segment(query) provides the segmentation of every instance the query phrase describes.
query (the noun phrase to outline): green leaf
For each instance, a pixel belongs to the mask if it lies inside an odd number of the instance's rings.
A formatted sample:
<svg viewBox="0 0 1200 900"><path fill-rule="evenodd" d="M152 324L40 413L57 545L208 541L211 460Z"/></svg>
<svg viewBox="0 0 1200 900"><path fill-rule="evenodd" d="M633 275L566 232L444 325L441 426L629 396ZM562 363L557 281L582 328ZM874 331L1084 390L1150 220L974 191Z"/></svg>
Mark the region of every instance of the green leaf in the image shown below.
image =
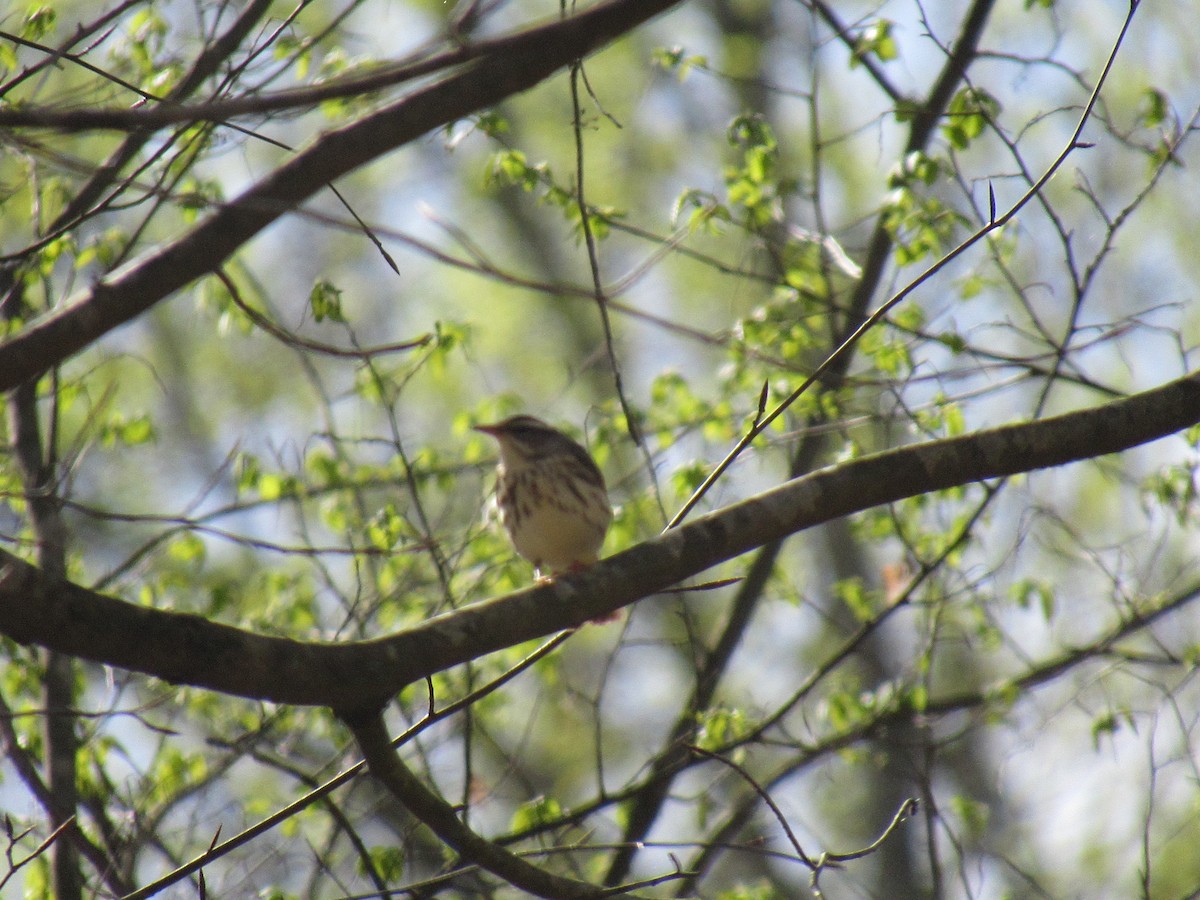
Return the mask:
<svg viewBox="0 0 1200 900"><path fill-rule="evenodd" d="M868 621L874 617L878 598L872 592L867 590L861 578L853 577L837 581L833 587L833 593L851 612L859 622Z"/></svg>
<svg viewBox="0 0 1200 900"><path fill-rule="evenodd" d="M914 711L919 712L924 712L927 707L929 698L928 689L925 684L916 684L908 690L906 697L908 707Z"/></svg>
<svg viewBox="0 0 1200 900"><path fill-rule="evenodd" d="M515 812L511 820L510 829L515 832L523 832L560 819L563 813L561 806L557 800L543 796L539 796L521 805Z"/></svg>
<svg viewBox="0 0 1200 900"><path fill-rule="evenodd" d="M1009 590L1010 597L1023 609L1027 609L1036 604L1041 610L1044 617L1048 622L1052 619L1055 607L1055 599L1053 590L1043 582L1032 578L1024 578L1014 583Z"/></svg>
<svg viewBox="0 0 1200 900"><path fill-rule="evenodd" d="M240 452L235 459L234 470L236 474L236 485L239 493L255 490L262 475L262 467L257 457L245 452Z"/></svg>
<svg viewBox="0 0 1200 900"><path fill-rule="evenodd" d="M103 444L110 447L119 444L126 446L134 446L147 443L153 440L155 436L153 423L147 414L142 414L128 420L123 414L118 413L113 415L100 427L99 432L100 439Z"/></svg>
<svg viewBox="0 0 1200 900"><path fill-rule="evenodd" d="M692 188L688 188L681 192L672 207L671 214L672 224L677 226L686 213L688 232L693 233L702 230L710 234L720 234L719 223L731 221L728 208L721 204L716 196L710 192Z"/></svg>
<svg viewBox="0 0 1200 900"><path fill-rule="evenodd" d="M40 41L53 31L56 23L57 14L51 6L42 5L34 8L27 14L23 22L21 33L22 37L35 41Z"/></svg>
<svg viewBox="0 0 1200 900"><path fill-rule="evenodd" d="M193 533L188 532L180 535L170 542L169 549L169 556L181 562L203 562L206 555L206 547L203 540Z"/></svg>
<svg viewBox="0 0 1200 900"><path fill-rule="evenodd" d="M394 505L389 503L379 510L369 521L366 529L367 537L372 546L382 551L390 551L397 546L408 529L407 524Z"/></svg>
<svg viewBox="0 0 1200 900"><path fill-rule="evenodd" d="M294 477L280 473L264 472L259 477L256 485L259 496L265 501L274 501L289 496L294 496L298 491L299 485Z"/></svg>
<svg viewBox="0 0 1200 900"><path fill-rule="evenodd" d="M735 708L715 707L701 713L697 719L696 745L704 749L715 751L741 738L751 730L751 724L743 710Z"/></svg>
<svg viewBox="0 0 1200 900"><path fill-rule="evenodd" d="M857 66L868 56L874 56L881 61L886 62L897 58L898 52L893 33L894 23L886 19L879 19L861 31L854 40L850 64L851 69Z"/></svg>
<svg viewBox="0 0 1200 900"><path fill-rule="evenodd" d="M344 323L348 322L343 313L342 302L342 296L343 292L330 282L324 279L318 279L314 284L309 297L310 306L316 322L321 322L327 319L334 322Z"/></svg>
<svg viewBox="0 0 1200 900"><path fill-rule="evenodd" d="M919 183L927 186L935 183L942 173L942 163L921 151L912 151L905 156L902 161L893 168L888 177L888 186L892 189L909 186Z"/></svg>
<svg viewBox="0 0 1200 900"><path fill-rule="evenodd" d="M487 111L479 114L475 117L475 126L486 135L494 138L510 130L510 124L507 118L495 111Z"/></svg>
<svg viewBox="0 0 1200 900"><path fill-rule="evenodd" d="M990 122L997 118L1002 108L998 100L986 90L976 86L969 86L961 89L955 94L947 108L946 121L942 128L943 134L956 149L963 150L983 132Z"/></svg>
<svg viewBox="0 0 1200 900"><path fill-rule="evenodd" d="M660 47L651 52L651 63L667 72L674 72L680 82L684 81L692 68L696 67L703 68L707 66L707 58L701 55L687 55L682 47L677 46L669 49Z"/></svg>
<svg viewBox="0 0 1200 900"><path fill-rule="evenodd" d="M1195 469L1191 464L1181 463L1165 466L1146 478L1143 489L1149 497L1151 501L1173 512L1179 525L1186 525L1196 513L1198 495Z"/></svg>
<svg viewBox="0 0 1200 900"><path fill-rule="evenodd" d="M985 832L990 816L990 808L986 803L960 794L956 794L950 798L950 806L961 821L968 834L978 837Z"/></svg>
<svg viewBox="0 0 1200 900"><path fill-rule="evenodd" d="M393 884L399 881L403 876L405 868L405 854L401 847L392 845L370 847L369 854L374 869L386 883ZM365 876L367 872L364 862L360 859L359 866L359 873Z"/></svg>
<svg viewBox="0 0 1200 900"><path fill-rule="evenodd" d="M1143 92L1139 110L1141 123L1145 127L1150 128L1157 127L1167 120L1170 108L1170 104L1166 95L1160 90L1150 87Z"/></svg>
<svg viewBox="0 0 1200 900"><path fill-rule="evenodd" d="M485 185L489 187L509 185L517 185L527 192L532 191L545 181L550 179L549 169L543 164L535 167L529 164L524 153L514 148L497 153L493 156L485 173Z"/></svg>

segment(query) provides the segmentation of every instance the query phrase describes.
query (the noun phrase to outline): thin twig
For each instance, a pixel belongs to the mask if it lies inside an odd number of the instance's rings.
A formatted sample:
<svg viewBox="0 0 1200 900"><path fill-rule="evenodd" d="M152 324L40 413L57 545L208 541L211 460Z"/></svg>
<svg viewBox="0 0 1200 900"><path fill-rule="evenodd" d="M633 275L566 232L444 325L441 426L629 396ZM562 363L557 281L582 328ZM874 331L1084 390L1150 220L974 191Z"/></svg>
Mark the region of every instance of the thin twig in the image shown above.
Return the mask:
<svg viewBox="0 0 1200 900"><path fill-rule="evenodd" d="M719 762L730 768L746 781L768 807L776 818L799 858L811 869L819 868L820 862L813 860L805 853L782 811L768 793L746 769L729 758L695 745L689 745L687 749L694 753Z"/></svg>
<svg viewBox="0 0 1200 900"><path fill-rule="evenodd" d="M587 251L594 297L600 316L604 337L605 349L612 373L615 391L631 438L640 451L658 503L661 515L665 519L666 515L652 458L624 389L623 378L615 347L611 319L600 270L596 240L591 226L589 205L586 201L584 176L585 172L581 109L578 84L582 74L582 62L578 61L571 66L569 81L573 113L573 127L576 167L576 201L581 231Z"/></svg>
<svg viewBox="0 0 1200 900"><path fill-rule="evenodd" d="M667 529L677 527L750 443L803 394L871 329L918 287L989 234L1005 225L1040 192L1075 150L1089 148L1091 144L1080 141L1080 136L1090 117L1129 28L1138 5L1136 1L1131 3L1129 11L1100 76L1072 134L1065 147L1037 181L999 218L994 218L930 266L916 278L880 306L855 329L804 381L763 419L750 428L669 522Z"/></svg>
<svg viewBox="0 0 1200 900"><path fill-rule="evenodd" d="M406 341L389 344L366 347L342 348L304 338L277 325L252 307L241 297L239 289L224 267L220 267L212 273L222 282L229 294L231 300L256 326L286 345L334 357L357 359L413 350L426 346L434 340L434 335L428 333Z"/></svg>

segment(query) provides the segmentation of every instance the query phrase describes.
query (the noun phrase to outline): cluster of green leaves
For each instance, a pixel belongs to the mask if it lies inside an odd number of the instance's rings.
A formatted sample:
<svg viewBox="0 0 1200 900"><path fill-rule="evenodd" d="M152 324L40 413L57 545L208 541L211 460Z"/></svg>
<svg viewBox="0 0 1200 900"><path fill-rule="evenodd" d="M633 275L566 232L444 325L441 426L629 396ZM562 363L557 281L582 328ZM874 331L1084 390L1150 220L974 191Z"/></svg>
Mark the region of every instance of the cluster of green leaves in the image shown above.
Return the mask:
<svg viewBox="0 0 1200 900"><path fill-rule="evenodd" d="M1184 436L1189 446L1189 452L1185 458L1178 462L1166 464L1147 476L1143 486L1143 493L1148 503L1172 513L1180 526L1195 523L1200 512L1200 487L1197 482L1200 477L1200 429L1192 428Z"/></svg>
<svg viewBox="0 0 1200 900"><path fill-rule="evenodd" d="M779 163L779 146L773 127L759 115L743 115L737 117L728 128L727 139L740 155L736 162L725 167L724 175L729 204L739 209L751 229L761 229L770 224L779 222L783 214L783 204L796 188L796 182L792 177L781 174Z"/></svg>
<svg viewBox="0 0 1200 900"><path fill-rule="evenodd" d="M942 127L943 136L955 150L965 150L988 129L994 125L1003 110L1000 102L988 91L977 86L968 86L959 90L951 100L947 110L945 123Z"/></svg>
<svg viewBox="0 0 1200 900"><path fill-rule="evenodd" d="M151 7L140 10L132 17L125 32L125 39L114 56L118 73L137 84L152 95L161 96L167 94L183 73L182 63L171 43L171 27L160 11Z"/></svg>
<svg viewBox="0 0 1200 900"><path fill-rule="evenodd" d="M507 186L516 186L527 193L536 194L540 203L559 209L570 224L577 240L582 241L584 236L582 215L575 190L557 180L549 162L530 163L524 151L510 148L496 152L489 162L485 175L485 186L491 190ZM616 206L587 204L588 227L593 237L601 241L609 236L612 223L625 217L625 211ZM496 133L494 123L490 128L492 134Z"/></svg>
<svg viewBox="0 0 1200 900"><path fill-rule="evenodd" d="M871 56L883 63L898 59L899 53L895 35L895 23L886 19L877 19L860 30L855 37L850 64L852 68L861 65L864 59Z"/></svg>
<svg viewBox="0 0 1200 900"><path fill-rule="evenodd" d="M662 47L657 47L652 51L651 58L652 63L665 71L674 73L681 82L686 79L693 68L703 69L708 67L708 58L701 54L690 54L681 46L675 46L670 48Z"/></svg>
<svg viewBox="0 0 1200 900"><path fill-rule="evenodd" d="M928 190L945 176L945 168L937 160L919 152L909 154L889 178L891 192L885 208L883 221L897 245L894 253L897 263L902 266L912 265L922 261L931 262L948 250L955 236L971 226L970 220ZM980 119L968 120L977 124Z"/></svg>

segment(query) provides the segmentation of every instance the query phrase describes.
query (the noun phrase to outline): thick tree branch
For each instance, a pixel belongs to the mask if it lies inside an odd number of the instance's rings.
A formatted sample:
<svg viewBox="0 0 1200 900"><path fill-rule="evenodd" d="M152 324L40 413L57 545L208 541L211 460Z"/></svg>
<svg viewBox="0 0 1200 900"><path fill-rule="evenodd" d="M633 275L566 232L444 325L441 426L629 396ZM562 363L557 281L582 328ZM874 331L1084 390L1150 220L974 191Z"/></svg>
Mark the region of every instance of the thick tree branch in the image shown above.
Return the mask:
<svg viewBox="0 0 1200 900"><path fill-rule="evenodd" d="M427 133L525 90L682 0L614 0L561 21L524 32L504 42L505 51L483 57L457 72L349 125L324 135L231 203L219 208L184 236L153 251L70 299L61 309L38 320L0 346L0 390L7 390L49 369L219 265L254 236L335 179Z"/></svg>
<svg viewBox="0 0 1200 900"><path fill-rule="evenodd" d="M1200 372L1113 403L1050 418L892 450L824 469L708 515L609 558L583 572L506 596L479 602L385 638L336 644L259 635L192 615L142 607L50 579L32 565L0 551L0 632L20 641L177 682L279 703L328 706L347 714L379 708L403 686L425 676L506 647L585 623L766 543L835 518L908 497L991 478L1021 473L1125 450L1200 423Z"/></svg>
<svg viewBox="0 0 1200 900"><path fill-rule="evenodd" d="M359 720L347 719L346 723L352 731L372 775L417 818L424 823L442 840L469 861L497 875L517 887L535 896L549 898L598 898L612 896L610 891L582 882L556 875L533 865L472 831L458 818L453 807L427 787L403 762L392 746L381 715L370 715Z"/></svg>
<svg viewBox="0 0 1200 900"><path fill-rule="evenodd" d="M167 101L173 107L199 89L240 46L270 8L270 0L254 0L241 11L230 28L199 54L188 73L170 92ZM127 138L74 194L64 208L45 231L52 234L66 227L85 215L115 181L128 163L135 158L152 136L152 131L139 127Z"/></svg>
<svg viewBox="0 0 1200 900"><path fill-rule="evenodd" d="M358 73L314 84L271 92L189 104L180 102L183 98L177 90L154 106L60 109L36 106L0 107L0 128L43 128L66 132L89 131L137 131L187 123L208 122L224 123L231 119L313 107L325 101L363 96L434 75L482 58L530 54L531 48L552 41L599 38L602 43L639 24L641 20L613 31L613 17L622 22L639 6L655 7L647 17L681 1L641 4L616 0L571 17L528 28L513 35L460 44L448 51L423 53L418 58L383 64L364 74ZM222 52L221 42L215 42L205 55ZM594 44L579 55L599 45Z"/></svg>

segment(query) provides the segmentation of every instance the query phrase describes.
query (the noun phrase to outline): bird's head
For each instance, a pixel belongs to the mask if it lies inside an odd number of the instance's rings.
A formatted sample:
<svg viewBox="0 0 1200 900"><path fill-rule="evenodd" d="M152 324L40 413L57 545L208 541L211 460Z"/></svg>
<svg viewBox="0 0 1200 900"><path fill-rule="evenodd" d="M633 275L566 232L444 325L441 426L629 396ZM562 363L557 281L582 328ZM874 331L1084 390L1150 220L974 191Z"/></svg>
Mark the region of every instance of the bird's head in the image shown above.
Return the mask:
<svg viewBox="0 0 1200 900"><path fill-rule="evenodd" d="M502 463L509 468L518 467L560 452L570 452L567 448L575 444L569 437L536 417L521 414L510 417L493 424L474 425L474 430L490 435L498 441Z"/></svg>

